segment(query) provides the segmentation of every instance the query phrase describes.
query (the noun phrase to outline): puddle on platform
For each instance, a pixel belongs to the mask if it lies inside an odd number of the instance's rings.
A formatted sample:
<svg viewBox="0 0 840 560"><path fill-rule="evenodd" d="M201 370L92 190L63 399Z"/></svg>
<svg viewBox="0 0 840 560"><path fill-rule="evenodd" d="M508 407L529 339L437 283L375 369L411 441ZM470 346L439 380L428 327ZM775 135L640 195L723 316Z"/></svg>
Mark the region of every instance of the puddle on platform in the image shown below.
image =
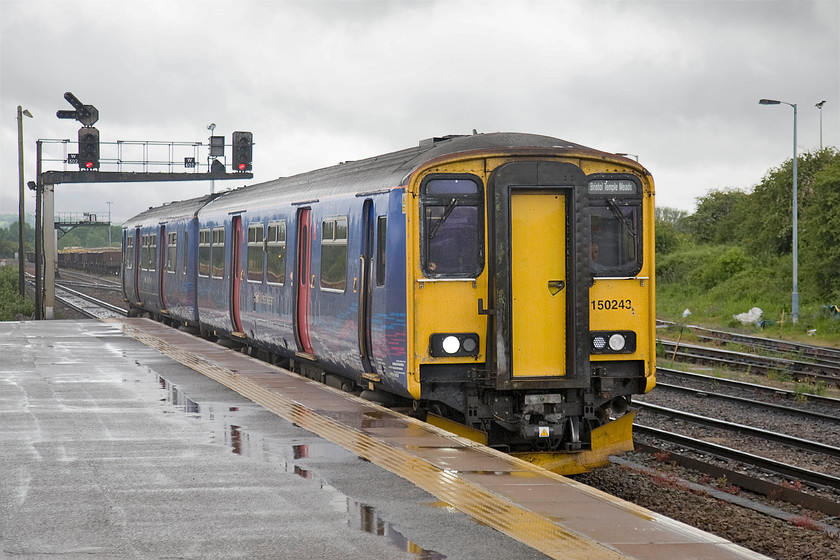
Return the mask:
<svg viewBox="0 0 840 560"><path fill-rule="evenodd" d="M353 499L316 477L308 470L295 463L297 460L309 458L346 458L355 455L335 444L328 442L278 445L264 438L255 443L251 441L249 432L239 425L239 413L252 407L254 411L265 409L255 404L249 404L239 407L222 406L217 403L199 403L189 398L172 383L157 374L158 384L167 394L162 400L174 406L190 417L209 424L212 442L229 446L234 453L256 460L281 466L285 471L317 483L321 489L330 495L330 504L334 511L347 514L349 527L385 538L390 544L401 550L414 554L418 560L445 560L446 556L435 551L424 549L406 538L389 523L380 517L375 508Z"/></svg>

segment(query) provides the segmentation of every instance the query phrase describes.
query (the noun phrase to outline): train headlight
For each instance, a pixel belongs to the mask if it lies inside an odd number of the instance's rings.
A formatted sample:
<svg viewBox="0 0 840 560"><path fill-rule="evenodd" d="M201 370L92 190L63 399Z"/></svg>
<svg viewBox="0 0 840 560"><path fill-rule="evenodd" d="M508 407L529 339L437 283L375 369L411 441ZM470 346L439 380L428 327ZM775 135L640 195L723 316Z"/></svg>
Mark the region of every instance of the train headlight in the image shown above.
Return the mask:
<svg viewBox="0 0 840 560"><path fill-rule="evenodd" d="M444 352L445 353L450 355L455 354L461 349L461 343L457 337L453 335L449 335L444 338L441 345Z"/></svg>
<svg viewBox="0 0 840 560"><path fill-rule="evenodd" d="M479 336L475 333L445 333L440 334L433 334L430 338L430 355L434 357L454 357L477 356L479 352Z"/></svg>
<svg viewBox="0 0 840 560"><path fill-rule="evenodd" d="M590 333L590 354L625 354L634 353L636 349L636 334L631 331L599 331Z"/></svg>

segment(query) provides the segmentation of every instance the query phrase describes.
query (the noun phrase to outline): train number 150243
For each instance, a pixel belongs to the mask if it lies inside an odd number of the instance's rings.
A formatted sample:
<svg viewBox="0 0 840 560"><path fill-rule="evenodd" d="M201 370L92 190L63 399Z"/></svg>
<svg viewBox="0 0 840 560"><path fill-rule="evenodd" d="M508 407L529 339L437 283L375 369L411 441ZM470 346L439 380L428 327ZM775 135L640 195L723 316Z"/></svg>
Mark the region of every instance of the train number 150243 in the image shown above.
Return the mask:
<svg viewBox="0 0 840 560"><path fill-rule="evenodd" d="M613 299L609 300L591 300L592 310L598 310L632 309L632 303L630 299L616 300L618 299Z"/></svg>

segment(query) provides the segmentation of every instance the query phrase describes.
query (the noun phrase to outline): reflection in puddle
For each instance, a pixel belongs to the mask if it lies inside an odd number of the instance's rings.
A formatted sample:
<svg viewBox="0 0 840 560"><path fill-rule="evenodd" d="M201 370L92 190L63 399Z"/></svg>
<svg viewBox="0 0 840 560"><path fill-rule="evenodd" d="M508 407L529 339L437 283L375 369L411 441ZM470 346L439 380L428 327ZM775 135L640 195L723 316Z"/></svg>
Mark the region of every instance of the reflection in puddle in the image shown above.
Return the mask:
<svg viewBox="0 0 840 560"><path fill-rule="evenodd" d="M309 458L345 458L355 455L337 445L327 442L289 445L285 443L279 446L262 437L257 444L252 445L249 434L243 427L234 422L241 409L251 406L235 407L222 406L212 403L199 404L188 397L173 384L158 375L158 382L167 395L165 400L192 418L210 423L212 442L221 442L232 449L233 453L257 460L281 466L285 471L317 483L322 490L329 493L331 498L330 505L334 511L348 514L348 527L383 537L391 544L400 549L415 555L418 560L445 560L446 556L434 551L424 549L406 538L390 524L378 516L375 508L352 499L316 477L308 470L298 465L293 461ZM259 405L253 404L253 410L264 410Z"/></svg>

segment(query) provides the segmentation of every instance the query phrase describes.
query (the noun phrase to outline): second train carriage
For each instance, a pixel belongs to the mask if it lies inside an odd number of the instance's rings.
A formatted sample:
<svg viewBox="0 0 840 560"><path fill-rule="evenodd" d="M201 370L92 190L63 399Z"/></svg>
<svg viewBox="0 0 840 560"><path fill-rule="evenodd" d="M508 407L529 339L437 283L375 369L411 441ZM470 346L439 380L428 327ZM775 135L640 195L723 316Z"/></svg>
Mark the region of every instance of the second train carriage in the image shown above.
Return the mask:
<svg viewBox="0 0 840 560"><path fill-rule="evenodd" d="M362 389L408 401L430 421L570 474L605 461L607 454L632 447L629 415L620 419L633 395L649 391L654 385L653 183L649 173L636 162L554 138L533 135L501 133L431 139L414 148L150 210L125 224L125 297L139 310L202 329L205 334L249 345L281 358L289 368L351 390Z"/></svg>
<svg viewBox="0 0 840 560"><path fill-rule="evenodd" d="M129 303L133 314L143 311L159 317L171 317L174 321L198 327L199 322L198 309L196 301L198 217L198 210L215 197L213 194L149 209L126 222L123 227L123 261L121 269L124 299Z"/></svg>

